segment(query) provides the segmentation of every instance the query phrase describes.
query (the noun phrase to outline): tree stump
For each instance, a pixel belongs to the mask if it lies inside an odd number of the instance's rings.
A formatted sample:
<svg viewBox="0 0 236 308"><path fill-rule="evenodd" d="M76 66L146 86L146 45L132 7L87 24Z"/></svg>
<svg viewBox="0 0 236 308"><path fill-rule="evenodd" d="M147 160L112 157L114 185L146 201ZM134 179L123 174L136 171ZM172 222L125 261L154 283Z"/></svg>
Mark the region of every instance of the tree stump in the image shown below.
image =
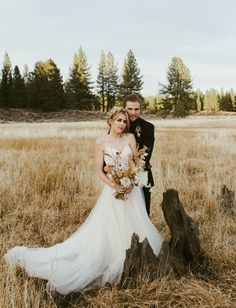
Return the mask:
<svg viewBox="0 0 236 308"><path fill-rule="evenodd" d="M236 212L235 205L235 195L234 191L229 190L226 186L226 185L223 184L221 187L221 193L218 197L217 199L221 209L222 209L225 214L229 214L232 215Z"/></svg>
<svg viewBox="0 0 236 308"><path fill-rule="evenodd" d="M143 242L139 242L139 238L137 234L134 233L132 236L131 244L130 248L126 250L126 255L122 277L120 282L120 286L124 288L136 288L139 284L140 280L146 278L151 281L155 279L160 276L165 274L167 264L168 250L169 252L168 242L164 241L161 248L160 252L158 256L156 256L151 247L146 237Z"/></svg>
<svg viewBox="0 0 236 308"><path fill-rule="evenodd" d="M173 189L168 189L163 195L162 208L165 218L170 230L171 234L171 239L169 243L169 261L172 266L177 273L181 275L185 274L188 270L190 264L193 262L197 263L199 258L200 252L200 248L199 231L197 225L190 216L186 214L182 205L179 199L178 192Z"/></svg>
<svg viewBox="0 0 236 308"><path fill-rule="evenodd" d="M183 275L187 273L192 263L198 262L200 254L200 244L198 227L191 217L186 214L179 200L178 192L173 189L168 189L163 195L162 208L167 223L170 229L171 235L171 239L169 243L167 241L163 241L161 249L158 256L155 255L147 239L140 243L139 238L137 234L133 234L130 248L126 250L126 255L122 277L119 285L124 288L128 288L137 287L140 281L143 277L153 280L161 276L166 275L172 270L178 274Z"/></svg>

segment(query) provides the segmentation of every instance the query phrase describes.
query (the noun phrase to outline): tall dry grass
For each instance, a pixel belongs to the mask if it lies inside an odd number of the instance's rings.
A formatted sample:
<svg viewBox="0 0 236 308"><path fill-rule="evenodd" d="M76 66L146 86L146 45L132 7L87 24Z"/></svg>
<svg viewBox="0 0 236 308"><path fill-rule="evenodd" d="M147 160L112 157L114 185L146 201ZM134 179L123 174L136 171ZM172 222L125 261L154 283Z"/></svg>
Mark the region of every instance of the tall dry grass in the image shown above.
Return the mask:
<svg viewBox="0 0 236 308"><path fill-rule="evenodd" d="M236 192L235 166L236 152L236 123L222 119L216 122L210 121L156 121L156 139L152 162L156 185L153 193L151 219L166 239L170 236L160 208L163 192L170 187L179 190L180 198L188 214L192 216L199 225L202 249L208 257L207 261L202 272L179 279L172 276L151 282L143 281L138 289L130 290L120 290L115 287L109 286L96 291L83 294L74 294L64 297L58 295L51 298L45 290L45 282L34 278L29 278L22 270L9 268L1 261L0 307L155 307L235 307L236 297L236 216L228 216L222 213L217 203L217 196L223 183ZM41 246L49 246L64 240L81 225L96 202L102 186L96 175L94 156L94 145L95 137L106 133L105 124L99 123L10 124L0 126L0 182L1 254L14 245Z"/></svg>

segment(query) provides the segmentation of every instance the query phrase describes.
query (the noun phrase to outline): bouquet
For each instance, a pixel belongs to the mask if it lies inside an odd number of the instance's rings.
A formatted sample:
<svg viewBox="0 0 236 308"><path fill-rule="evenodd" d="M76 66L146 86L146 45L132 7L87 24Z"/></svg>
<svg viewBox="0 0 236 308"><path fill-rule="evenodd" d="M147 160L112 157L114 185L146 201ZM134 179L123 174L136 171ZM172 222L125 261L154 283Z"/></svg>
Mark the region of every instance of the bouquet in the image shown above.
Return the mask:
<svg viewBox="0 0 236 308"><path fill-rule="evenodd" d="M145 145L142 149L138 150L134 156L130 155L125 161L121 156L118 151L114 156L108 153L104 153L104 155L108 156L107 163L104 169L108 177L116 183L121 185L126 188L130 188L136 186L142 187L144 186L148 187L148 173L144 170L145 164L145 158L148 154L146 152L147 148ZM125 200L127 199L125 193L115 192L113 196L117 199Z"/></svg>

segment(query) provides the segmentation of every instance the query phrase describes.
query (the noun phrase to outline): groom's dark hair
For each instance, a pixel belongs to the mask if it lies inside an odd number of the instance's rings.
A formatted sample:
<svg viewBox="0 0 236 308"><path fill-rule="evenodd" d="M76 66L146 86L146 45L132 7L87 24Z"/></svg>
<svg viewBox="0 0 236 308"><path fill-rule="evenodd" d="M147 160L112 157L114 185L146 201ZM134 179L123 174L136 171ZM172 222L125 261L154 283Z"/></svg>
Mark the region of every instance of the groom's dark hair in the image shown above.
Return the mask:
<svg viewBox="0 0 236 308"><path fill-rule="evenodd" d="M125 109L127 101L136 102L140 103L140 109L143 101L141 97L136 94L130 94L126 96L125 96L123 100L123 106Z"/></svg>

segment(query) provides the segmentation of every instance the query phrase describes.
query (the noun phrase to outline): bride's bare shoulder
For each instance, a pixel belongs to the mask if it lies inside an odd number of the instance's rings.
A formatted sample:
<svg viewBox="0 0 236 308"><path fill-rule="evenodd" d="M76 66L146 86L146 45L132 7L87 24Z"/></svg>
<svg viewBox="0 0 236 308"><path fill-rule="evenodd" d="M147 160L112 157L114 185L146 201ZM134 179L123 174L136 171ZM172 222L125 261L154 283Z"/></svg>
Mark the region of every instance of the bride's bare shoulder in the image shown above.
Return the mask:
<svg viewBox="0 0 236 308"><path fill-rule="evenodd" d="M130 133L126 133L127 139L132 141L136 139L135 138L134 135Z"/></svg>

